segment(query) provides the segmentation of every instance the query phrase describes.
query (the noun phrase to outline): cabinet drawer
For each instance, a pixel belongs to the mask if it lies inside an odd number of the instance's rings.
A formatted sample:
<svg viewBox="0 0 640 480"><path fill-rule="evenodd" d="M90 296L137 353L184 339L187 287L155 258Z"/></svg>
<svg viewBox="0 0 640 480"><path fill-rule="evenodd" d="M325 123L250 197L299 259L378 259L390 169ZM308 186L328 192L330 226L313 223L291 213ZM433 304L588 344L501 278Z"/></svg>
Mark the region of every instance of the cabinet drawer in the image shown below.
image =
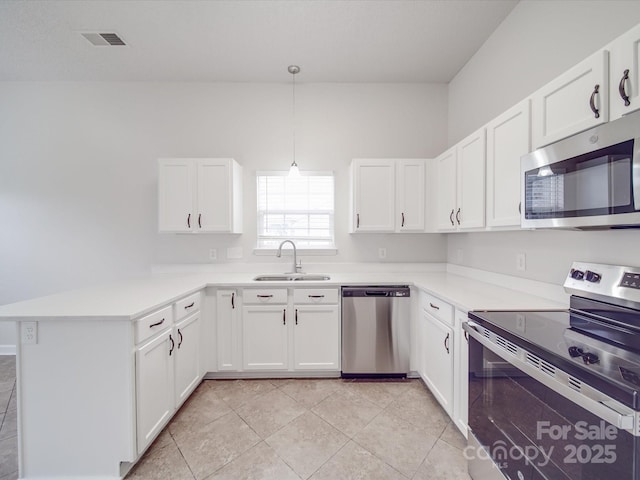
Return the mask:
<svg viewBox="0 0 640 480"><path fill-rule="evenodd" d="M175 305L176 309L175 314L175 320L177 321L200 309L201 297L200 292L194 294L177 301L176 301Z"/></svg>
<svg viewBox="0 0 640 480"><path fill-rule="evenodd" d="M137 344L149 338L173 324L173 315L172 306L168 306L141 318L135 322L135 340Z"/></svg>
<svg viewBox="0 0 640 480"><path fill-rule="evenodd" d="M304 288L300 289L296 288L293 293L294 304L337 304L339 297L338 289L308 289Z"/></svg>
<svg viewBox="0 0 640 480"><path fill-rule="evenodd" d="M420 301L422 309L438 319L453 327L454 324L454 311L453 306L446 302L425 292L420 292Z"/></svg>
<svg viewBox="0 0 640 480"><path fill-rule="evenodd" d="M245 289L243 292L243 298L244 304L287 304L287 291L286 287L281 289Z"/></svg>

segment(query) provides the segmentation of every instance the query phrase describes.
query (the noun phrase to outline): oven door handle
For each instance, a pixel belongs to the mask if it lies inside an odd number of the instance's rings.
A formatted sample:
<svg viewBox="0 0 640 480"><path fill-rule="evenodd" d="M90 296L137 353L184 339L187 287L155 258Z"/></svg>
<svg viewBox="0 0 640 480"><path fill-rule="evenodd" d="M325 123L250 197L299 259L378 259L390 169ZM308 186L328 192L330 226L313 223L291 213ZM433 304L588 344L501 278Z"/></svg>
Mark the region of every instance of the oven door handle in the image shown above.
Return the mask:
<svg viewBox="0 0 640 480"><path fill-rule="evenodd" d="M487 331L490 336L497 337L498 335L491 331L479 326L476 322L469 321L462 324L463 329L476 341L518 369L569 400L581 406L593 414L620 429L629 431L636 436L640 436L638 421L640 417L639 413L584 384L584 391L579 392L568 386L569 375L558 369L554 378L526 361L526 350L518 346L516 354L500 346L487 337L479 330Z"/></svg>

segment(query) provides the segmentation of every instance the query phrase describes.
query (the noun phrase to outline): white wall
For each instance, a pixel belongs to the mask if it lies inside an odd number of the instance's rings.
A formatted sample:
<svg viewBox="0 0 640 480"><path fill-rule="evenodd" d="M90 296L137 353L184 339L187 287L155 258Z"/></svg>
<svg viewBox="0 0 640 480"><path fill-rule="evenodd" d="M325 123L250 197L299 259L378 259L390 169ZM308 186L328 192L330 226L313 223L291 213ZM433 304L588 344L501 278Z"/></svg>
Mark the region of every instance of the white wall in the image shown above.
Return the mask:
<svg viewBox="0 0 640 480"><path fill-rule="evenodd" d="M570 67L588 56L640 21L640 1L537 1L522 0L449 85L449 145L454 144ZM558 284L563 282L572 261L576 260L640 266L640 255L637 249L640 231L628 231L589 232L567 231L537 231L454 234L448 236L448 261L466 266ZM527 270L523 272L516 270L516 253L526 253Z"/></svg>
<svg viewBox="0 0 640 480"><path fill-rule="evenodd" d="M4 83L0 85L0 222L0 304L127 276L147 273L153 263L208 262L209 248L218 248L220 261L225 261L226 246L242 246L245 261L265 261L252 255L255 244L255 170L287 168L291 161L291 84L44 83ZM297 87L297 160L302 170L334 170L336 177L336 242L340 253L333 257L314 257L311 261L377 261L377 247L388 247L387 262L445 261L446 237L442 235L371 235L355 236L347 234L348 168L351 157L432 157L446 145L447 86L418 84L301 84ZM188 235L157 234L157 158L168 156L234 156L244 168L244 235Z"/></svg>

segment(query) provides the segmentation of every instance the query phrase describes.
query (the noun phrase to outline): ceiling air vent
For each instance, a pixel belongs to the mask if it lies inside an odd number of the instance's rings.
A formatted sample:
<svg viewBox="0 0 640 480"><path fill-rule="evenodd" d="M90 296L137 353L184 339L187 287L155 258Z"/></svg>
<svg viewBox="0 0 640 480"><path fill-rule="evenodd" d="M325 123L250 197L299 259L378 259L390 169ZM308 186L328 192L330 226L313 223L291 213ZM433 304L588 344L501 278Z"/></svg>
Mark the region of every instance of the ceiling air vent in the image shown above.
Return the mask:
<svg viewBox="0 0 640 480"><path fill-rule="evenodd" d="M97 46L126 46L126 43L115 33L102 33L86 32L80 34L92 44L92 45Z"/></svg>

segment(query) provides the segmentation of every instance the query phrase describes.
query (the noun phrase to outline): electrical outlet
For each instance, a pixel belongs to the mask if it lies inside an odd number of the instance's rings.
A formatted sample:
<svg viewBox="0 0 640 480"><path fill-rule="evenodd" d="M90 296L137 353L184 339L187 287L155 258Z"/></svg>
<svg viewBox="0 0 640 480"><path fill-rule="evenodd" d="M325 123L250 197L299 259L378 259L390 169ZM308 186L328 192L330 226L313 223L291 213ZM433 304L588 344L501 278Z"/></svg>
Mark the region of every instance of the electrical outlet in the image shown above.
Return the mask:
<svg viewBox="0 0 640 480"><path fill-rule="evenodd" d="M37 322L21 322L21 330L22 344L37 344Z"/></svg>
<svg viewBox="0 0 640 480"><path fill-rule="evenodd" d="M210 249L209 252L209 261L210 259L212 261L217 260L217 249Z"/></svg>
<svg viewBox="0 0 640 480"><path fill-rule="evenodd" d="M380 259L385 259L387 256L387 249L383 247L378 249L378 255Z"/></svg>
<svg viewBox="0 0 640 480"><path fill-rule="evenodd" d="M516 256L516 267L518 271L526 271L526 257L525 253L518 253Z"/></svg>

